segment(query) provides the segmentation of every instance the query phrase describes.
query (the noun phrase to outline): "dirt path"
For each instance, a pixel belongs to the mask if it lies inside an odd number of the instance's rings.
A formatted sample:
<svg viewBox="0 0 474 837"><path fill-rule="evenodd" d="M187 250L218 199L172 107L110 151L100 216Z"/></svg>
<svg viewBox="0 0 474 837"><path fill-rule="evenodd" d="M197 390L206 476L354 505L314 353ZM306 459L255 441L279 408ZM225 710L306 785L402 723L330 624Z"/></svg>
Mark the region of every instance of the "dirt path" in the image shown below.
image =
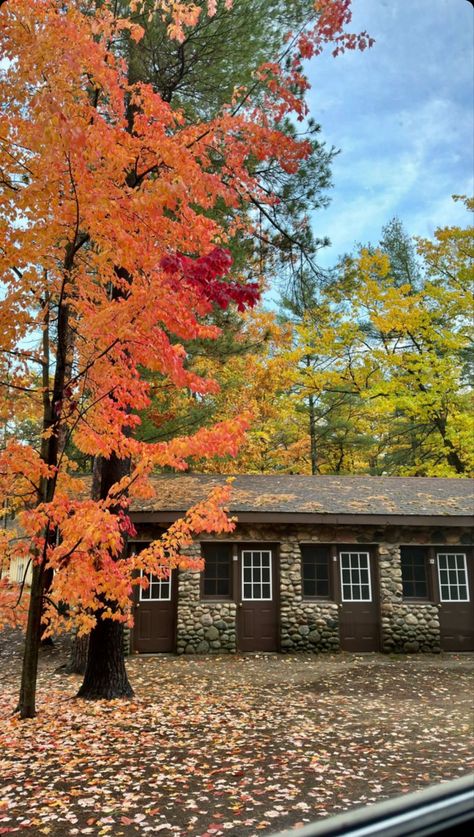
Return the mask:
<svg viewBox="0 0 474 837"><path fill-rule="evenodd" d="M15 703L19 666L18 648L4 637L0 658L2 690L0 833L49 834L53 837L82 834L109 835L159 834L198 837L266 834L464 774L473 769L473 655L390 657L379 655L204 657L200 658L144 657L129 660L129 674L136 691L135 701L87 704L74 699L80 680L54 671L62 659L63 647L44 653L41 661L39 717L24 723L10 716Z"/></svg>

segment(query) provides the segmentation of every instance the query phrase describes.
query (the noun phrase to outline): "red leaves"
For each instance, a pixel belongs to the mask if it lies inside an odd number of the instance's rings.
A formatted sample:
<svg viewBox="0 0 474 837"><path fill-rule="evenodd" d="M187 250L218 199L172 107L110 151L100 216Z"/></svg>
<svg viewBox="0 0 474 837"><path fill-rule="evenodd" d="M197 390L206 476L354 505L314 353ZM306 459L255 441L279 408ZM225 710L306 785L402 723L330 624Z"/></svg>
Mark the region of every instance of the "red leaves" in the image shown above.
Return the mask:
<svg viewBox="0 0 474 837"><path fill-rule="evenodd" d="M247 308L255 305L261 295L257 283L240 284L232 280L227 282L219 281L219 277L224 277L229 271L232 265L232 258L228 249L215 247L208 255L193 259L181 254L169 255L162 258L160 265L164 271L170 274L180 273L185 280L205 296L206 300L215 304L225 310L232 302L236 304L239 311L243 311Z"/></svg>
<svg viewBox="0 0 474 837"><path fill-rule="evenodd" d="M161 264L164 269L173 272L173 270L181 269L186 276L193 279L202 281L209 280L218 276L226 276L232 265L232 258L229 250L224 248L215 247L210 253L194 260L181 254L163 258Z"/></svg>
<svg viewBox="0 0 474 837"><path fill-rule="evenodd" d="M119 520L119 527L121 531L131 537L137 536L137 531L135 527L132 522L131 518L121 509L118 514Z"/></svg>

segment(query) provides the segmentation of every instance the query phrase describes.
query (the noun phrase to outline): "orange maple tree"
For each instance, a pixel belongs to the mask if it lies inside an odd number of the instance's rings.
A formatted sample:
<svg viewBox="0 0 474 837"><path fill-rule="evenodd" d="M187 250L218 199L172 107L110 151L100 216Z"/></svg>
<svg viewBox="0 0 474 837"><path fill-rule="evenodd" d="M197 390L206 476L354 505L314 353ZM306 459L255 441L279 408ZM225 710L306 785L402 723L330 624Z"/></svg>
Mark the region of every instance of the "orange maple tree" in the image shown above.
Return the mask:
<svg viewBox="0 0 474 837"><path fill-rule="evenodd" d="M254 162L271 159L288 172L296 171L311 147L279 130L279 122L291 112L304 119L306 82L301 62L332 42L335 52L369 45L366 34L357 37L343 32L350 18L350 0L319 0L313 22L303 32L289 38L289 67L283 71L279 62L262 66L257 76L258 105L253 103L252 90L241 93L211 121L191 125L146 84L130 81L126 58L116 44L124 34L139 43L142 31L134 16L144 4L131 1L127 18L116 16L114 3L89 0L7 0L1 4L2 112L8 114L0 136L1 235L0 268L4 291L0 304L1 345L0 350L1 413L8 430L0 457L0 501L14 513L16 526L6 526L1 534L2 564L0 604L4 621L17 620L22 611L7 574L11 560L18 557L32 564L32 578L20 707L22 717L33 716L40 621L50 631L74 626L85 633L99 620L129 623L132 584L141 584L140 572L159 574L190 563L182 551L194 533L232 527L225 513L229 488L220 489L147 550L128 558L124 548L131 525L127 512L129 494L150 492L147 476L156 465L185 469L189 458L234 453L250 420L245 414L169 443L145 444L134 436L139 411L150 403L146 370L160 373L170 386L201 394L211 392L217 384L188 370L181 341L217 337L218 330L205 322L213 306L253 307L260 289L231 274L232 259L227 247L235 234L251 230L252 218L244 211L253 198L270 205L273 197L259 188ZM72 476L65 445L72 439L81 452L107 461L114 457L127 464L124 476L94 501ZM179 39L203 10L193 3L161 0L154 5L169 22L169 36ZM29 444L17 434L21 415L33 415L40 436ZM215 13L216 2L207 3L207 14Z"/></svg>

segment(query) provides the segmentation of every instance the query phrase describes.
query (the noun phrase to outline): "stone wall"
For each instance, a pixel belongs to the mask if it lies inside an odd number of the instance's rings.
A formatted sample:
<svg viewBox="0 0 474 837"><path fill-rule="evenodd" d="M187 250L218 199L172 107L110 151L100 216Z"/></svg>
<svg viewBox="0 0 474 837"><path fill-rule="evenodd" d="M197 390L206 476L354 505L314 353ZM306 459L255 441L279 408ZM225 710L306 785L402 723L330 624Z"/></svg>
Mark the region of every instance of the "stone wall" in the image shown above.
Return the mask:
<svg viewBox="0 0 474 837"><path fill-rule="evenodd" d="M178 580L177 654L230 653L236 653L236 604L231 601L215 602L201 599L201 573L196 571L179 571ZM195 543L187 550L188 554L200 555L200 543Z"/></svg>
<svg viewBox="0 0 474 837"><path fill-rule="evenodd" d="M464 542L467 534L461 530L434 531L404 527L338 526L296 526L275 524L271 526L240 525L235 532L219 536L219 540L228 540L232 542L279 543L280 565L280 645L282 653L339 651L339 607L336 602L303 600L302 593L300 542L333 544L378 544L375 562L379 588L382 650L386 652L438 652L440 648L439 608L433 603L403 601L399 544L455 543ZM179 574L177 649L178 654L212 653L235 653L237 646L236 632L237 606L234 601L214 601L201 599L200 572L182 570ZM190 549L191 554L200 555L200 544L196 541Z"/></svg>
<svg viewBox="0 0 474 837"><path fill-rule="evenodd" d="M259 543L280 542L280 618L281 622L280 645L282 652L306 652L337 651L339 647L338 605L333 602L311 602L302 600L301 561L298 534L293 527L245 527L241 526L237 534L231 533L227 539ZM179 574L177 649L178 654L235 652L237 648L236 631L237 607L234 601L215 602L201 599L200 573L187 571ZM195 555L199 553L199 543L190 548Z"/></svg>
<svg viewBox="0 0 474 837"><path fill-rule="evenodd" d="M280 643L282 652L306 652L335 651L339 650L339 636L338 607L336 603L330 602L302 601L301 556L298 537L292 536L280 544L280 595L281 629Z"/></svg>
<svg viewBox="0 0 474 837"><path fill-rule="evenodd" d="M188 571L180 573L179 580L177 654L236 652L236 604L230 601L222 602L205 601L200 599L200 573Z"/></svg>
<svg viewBox="0 0 474 837"><path fill-rule="evenodd" d="M425 602L403 602L403 595L400 556L400 547L396 544L382 542L379 546L379 573L382 638L382 650L386 652L427 652L436 653L440 651L440 635L439 612L436 604Z"/></svg>
<svg viewBox="0 0 474 837"><path fill-rule="evenodd" d="M401 604L387 603L382 606L381 620L382 624L382 651L387 652L398 653L425 652L436 653L440 652L440 628L438 607L431 603L405 603Z"/></svg>

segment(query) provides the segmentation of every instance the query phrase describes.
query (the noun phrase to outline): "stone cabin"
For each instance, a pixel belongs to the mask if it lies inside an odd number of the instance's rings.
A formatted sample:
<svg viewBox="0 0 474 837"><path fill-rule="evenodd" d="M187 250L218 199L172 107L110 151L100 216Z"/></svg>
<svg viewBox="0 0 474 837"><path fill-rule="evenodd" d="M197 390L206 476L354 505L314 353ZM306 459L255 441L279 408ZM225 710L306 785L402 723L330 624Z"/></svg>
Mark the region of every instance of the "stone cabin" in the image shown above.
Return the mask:
<svg viewBox="0 0 474 837"><path fill-rule="evenodd" d="M229 534L200 537L190 549L206 558L203 572L174 571L170 580L151 578L149 588L136 590L135 625L129 638L130 652L191 654L230 652L429 652L474 650L473 481L461 479L354 476L300 476L286 474L237 476L233 486L230 512L238 518L235 531ZM192 474L183 476L159 476L154 479L156 498L132 503L132 517L138 533L130 548L138 550L226 478L221 476Z"/></svg>

